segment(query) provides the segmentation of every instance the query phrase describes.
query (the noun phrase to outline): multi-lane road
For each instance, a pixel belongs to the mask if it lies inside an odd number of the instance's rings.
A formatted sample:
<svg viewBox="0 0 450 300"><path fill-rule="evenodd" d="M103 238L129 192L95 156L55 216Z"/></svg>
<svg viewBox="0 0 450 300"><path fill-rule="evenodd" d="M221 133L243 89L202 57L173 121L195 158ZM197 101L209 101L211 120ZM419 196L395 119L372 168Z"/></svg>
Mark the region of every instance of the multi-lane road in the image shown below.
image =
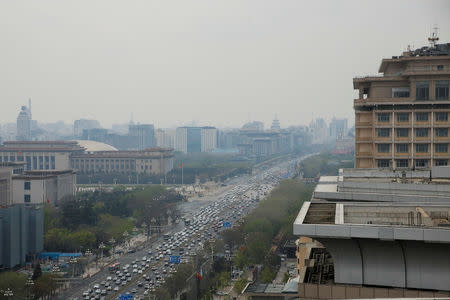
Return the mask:
<svg viewBox="0 0 450 300"><path fill-rule="evenodd" d="M228 181L218 194L180 204L180 210L188 222L179 222L166 230L162 236L153 238L134 253L127 253L116 259L120 264L120 269L112 272L106 268L91 277L78 282L69 290L59 295L58 299L116 299L119 294L126 293L131 293L135 295L135 299L143 298L164 283L167 276L176 271L176 265L168 262L170 256L180 256L181 263L189 261L194 253L201 249L206 241L217 238L218 234L223 228L223 224L233 226L257 206L259 201L263 199L280 180L286 177L293 165L293 161L284 161L252 175L240 176Z"/></svg>

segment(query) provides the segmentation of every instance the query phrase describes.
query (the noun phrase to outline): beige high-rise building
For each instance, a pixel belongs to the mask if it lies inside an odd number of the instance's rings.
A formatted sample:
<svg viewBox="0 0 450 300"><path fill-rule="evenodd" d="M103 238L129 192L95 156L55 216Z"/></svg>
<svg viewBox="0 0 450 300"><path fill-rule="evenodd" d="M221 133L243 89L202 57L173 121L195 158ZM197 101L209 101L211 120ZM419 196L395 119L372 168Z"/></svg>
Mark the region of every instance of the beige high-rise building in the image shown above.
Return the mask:
<svg viewBox="0 0 450 300"><path fill-rule="evenodd" d="M353 78L354 89L359 90L359 98L354 100L356 135L355 168L425 168L433 166L449 166L450 155L449 148L450 139L449 134L450 122L449 118L450 106L449 90L450 74L450 43L444 44L435 44L432 38L430 46L406 52L399 56L383 59L378 71L380 75Z"/></svg>

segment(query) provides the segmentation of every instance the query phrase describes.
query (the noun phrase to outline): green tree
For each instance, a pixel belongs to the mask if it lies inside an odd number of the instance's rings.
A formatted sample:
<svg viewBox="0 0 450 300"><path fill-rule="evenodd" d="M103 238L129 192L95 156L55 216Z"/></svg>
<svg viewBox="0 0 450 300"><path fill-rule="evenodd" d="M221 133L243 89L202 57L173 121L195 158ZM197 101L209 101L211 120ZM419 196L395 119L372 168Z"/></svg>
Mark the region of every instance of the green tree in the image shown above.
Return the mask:
<svg viewBox="0 0 450 300"><path fill-rule="evenodd" d="M42 272L41 267L39 263L37 263L34 268L32 278L32 280L36 280L38 278L42 275Z"/></svg>

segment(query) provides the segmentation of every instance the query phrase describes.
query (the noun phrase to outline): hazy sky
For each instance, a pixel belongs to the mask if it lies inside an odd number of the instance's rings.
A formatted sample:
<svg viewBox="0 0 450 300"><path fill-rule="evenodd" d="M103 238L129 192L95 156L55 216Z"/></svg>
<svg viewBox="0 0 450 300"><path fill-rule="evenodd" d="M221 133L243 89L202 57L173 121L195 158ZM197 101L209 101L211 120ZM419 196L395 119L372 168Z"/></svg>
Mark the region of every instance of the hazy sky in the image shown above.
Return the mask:
<svg viewBox="0 0 450 300"><path fill-rule="evenodd" d="M40 1L0 0L0 124L15 121L20 108L31 96L33 103L33 118L45 123L60 120L68 122L81 118L96 118L105 126L129 121L132 112L135 121L154 124L158 127L176 126L193 122L221 126L240 126L248 120L262 120L268 125L276 114L283 126L309 123L312 117L353 117L352 100L355 94L351 85L354 75L375 74L382 58L400 54L410 44L417 48L426 45L430 29L436 23L440 29L441 42L450 42L450 1L304 1L262 0L154 1L70 0Z"/></svg>

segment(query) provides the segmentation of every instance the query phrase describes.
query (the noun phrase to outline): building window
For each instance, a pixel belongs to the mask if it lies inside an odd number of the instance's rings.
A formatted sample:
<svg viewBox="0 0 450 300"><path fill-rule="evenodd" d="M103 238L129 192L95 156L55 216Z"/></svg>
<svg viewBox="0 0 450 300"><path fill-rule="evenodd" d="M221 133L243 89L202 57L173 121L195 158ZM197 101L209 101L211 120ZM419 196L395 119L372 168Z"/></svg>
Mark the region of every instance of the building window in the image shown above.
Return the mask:
<svg viewBox="0 0 450 300"><path fill-rule="evenodd" d="M416 137L428 137L428 128L417 128L415 129L416 135Z"/></svg>
<svg viewBox="0 0 450 300"><path fill-rule="evenodd" d="M427 167L428 165L428 161L424 159L419 159L415 161L415 166L418 167Z"/></svg>
<svg viewBox="0 0 450 300"><path fill-rule="evenodd" d="M448 144L436 144L435 147L435 151L438 153L447 153L448 151Z"/></svg>
<svg viewBox="0 0 450 300"><path fill-rule="evenodd" d="M381 160L377 160L377 164L378 168L388 168L390 164L390 160L386 159L379 159Z"/></svg>
<svg viewBox="0 0 450 300"><path fill-rule="evenodd" d="M38 167L37 162L37 156L33 156L33 170L37 170L38 169L37 165Z"/></svg>
<svg viewBox="0 0 450 300"><path fill-rule="evenodd" d="M31 201L31 196L29 195L24 195L24 202L26 203L30 203Z"/></svg>
<svg viewBox="0 0 450 300"><path fill-rule="evenodd" d="M45 169L48 170L49 170L50 167L49 162L49 156L45 156Z"/></svg>
<svg viewBox="0 0 450 300"><path fill-rule="evenodd" d="M448 100L449 98L449 83L450 81L446 80L439 80L435 82L435 92L436 100Z"/></svg>
<svg viewBox="0 0 450 300"><path fill-rule="evenodd" d="M24 156L17 156L17 161L22 162L24 161Z"/></svg>
<svg viewBox="0 0 450 300"><path fill-rule="evenodd" d="M418 81L420 82L416 82L416 100L428 100L429 98L429 82L427 81Z"/></svg>
<svg viewBox="0 0 450 300"><path fill-rule="evenodd" d="M447 166L448 164L448 160L442 159L439 159L435 160L435 165L438 166Z"/></svg>
<svg viewBox="0 0 450 300"><path fill-rule="evenodd" d="M44 169L43 160L43 156L39 156L39 169L42 170Z"/></svg>
<svg viewBox="0 0 450 300"><path fill-rule="evenodd" d="M390 117L389 113L378 113L378 121L381 122L388 122L390 121Z"/></svg>
<svg viewBox="0 0 450 300"><path fill-rule="evenodd" d="M406 98L410 97L410 91L409 87L399 87L397 88L392 88L392 98Z"/></svg>
<svg viewBox="0 0 450 300"><path fill-rule="evenodd" d="M407 113L397 113L397 121L400 122L409 122L409 114Z"/></svg>
<svg viewBox="0 0 450 300"><path fill-rule="evenodd" d="M4 156L4 162L8 162L8 156Z"/></svg>
<svg viewBox="0 0 450 300"><path fill-rule="evenodd" d="M27 170L31 170L31 158L32 157L28 156L26 158L26 165L27 163L26 168Z"/></svg>
<svg viewBox="0 0 450 300"><path fill-rule="evenodd" d="M428 144L416 144L416 152L419 153L424 153L428 152Z"/></svg>
<svg viewBox="0 0 450 300"><path fill-rule="evenodd" d="M386 153L389 152L389 144L378 144L378 152L382 153Z"/></svg>
<svg viewBox="0 0 450 300"><path fill-rule="evenodd" d="M436 121L448 121L448 113L446 112L436 112Z"/></svg>
<svg viewBox="0 0 450 300"><path fill-rule="evenodd" d="M389 137L390 135L390 129L388 128L378 128L377 133L378 131L378 137Z"/></svg>
<svg viewBox="0 0 450 300"><path fill-rule="evenodd" d="M444 65L437 65L437 70L440 71L444 70Z"/></svg>
<svg viewBox="0 0 450 300"><path fill-rule="evenodd" d="M56 169L55 162L55 156L51 156L51 169L54 170Z"/></svg>
<svg viewBox="0 0 450 300"><path fill-rule="evenodd" d="M407 168L409 166L408 159L397 159L396 162L396 166L399 168Z"/></svg>
<svg viewBox="0 0 450 300"><path fill-rule="evenodd" d="M409 152L409 148L408 144L396 144L396 149L398 153L407 153Z"/></svg>
<svg viewBox="0 0 450 300"><path fill-rule="evenodd" d="M10 156L10 161L13 162L15 161L15 156Z"/></svg>
<svg viewBox="0 0 450 300"><path fill-rule="evenodd" d="M398 128L396 129L397 133L397 137L408 137L409 135L409 129L407 128Z"/></svg>
<svg viewBox="0 0 450 300"><path fill-rule="evenodd" d="M436 128L435 131L437 137L448 137L448 128Z"/></svg>
<svg viewBox="0 0 450 300"><path fill-rule="evenodd" d="M29 181L25 181L24 184L24 190L30 190L31 188L31 182Z"/></svg>
<svg viewBox="0 0 450 300"><path fill-rule="evenodd" d="M422 113L416 113L416 121L420 122L424 122L428 121L428 113L424 112L420 112Z"/></svg>

